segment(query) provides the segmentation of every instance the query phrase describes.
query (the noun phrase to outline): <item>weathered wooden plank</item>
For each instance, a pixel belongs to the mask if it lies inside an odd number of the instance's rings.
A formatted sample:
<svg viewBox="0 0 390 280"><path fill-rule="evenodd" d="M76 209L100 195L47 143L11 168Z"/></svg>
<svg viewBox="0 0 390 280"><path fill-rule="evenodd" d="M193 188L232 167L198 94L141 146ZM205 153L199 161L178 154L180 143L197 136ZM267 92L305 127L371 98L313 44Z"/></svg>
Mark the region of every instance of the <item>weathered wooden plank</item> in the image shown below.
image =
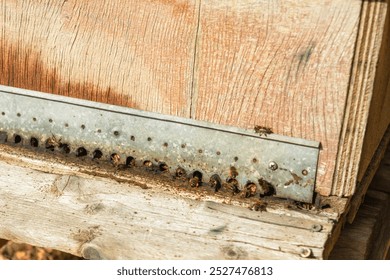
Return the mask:
<svg viewBox="0 0 390 280"><path fill-rule="evenodd" d="M373 75L375 75L375 81L373 87L373 93L371 101L364 141L360 163L359 174L358 180L362 179L367 168L375 151L379 145L383 133L390 124L390 57L389 53L390 45L390 11L388 10L383 34L383 38L378 59L377 68L370 72L370 78L373 79Z"/></svg>
<svg viewBox="0 0 390 280"><path fill-rule="evenodd" d="M161 1L138 0L130 1L125 0L115 1L104 0L94 1L34 1L0 0L0 84L81 98L180 116L189 117L194 57L194 45L198 19L197 0Z"/></svg>
<svg viewBox="0 0 390 280"><path fill-rule="evenodd" d="M336 170L333 184L332 195L349 196L354 195L358 181L362 180L378 146L390 122L389 108L390 100L387 87L388 83L390 59L388 54L389 40L389 12L388 1L362 1L362 10L359 28L359 35L357 39L354 62L351 73L351 77L340 140L338 147ZM385 27L386 13L388 18Z"/></svg>
<svg viewBox="0 0 390 280"><path fill-rule="evenodd" d="M342 0L326 1L270 1L245 0L241 1L206 1L201 3L201 15L198 39L196 72L194 98L194 118L220 123L250 128L257 124L271 127L275 133L320 141L323 148L320 157L316 190L324 195L330 194L338 145L354 52L362 1L346 1Z"/></svg>
<svg viewBox="0 0 390 280"><path fill-rule="evenodd" d="M159 182L148 179L141 185L142 179L138 178L136 183L126 182L120 183L112 179L98 177L85 174L80 167L34 158L28 153L24 156L19 153L13 154L3 147L1 151L0 174L0 238L56 249L89 258L130 259L299 259L309 249L311 258L323 258L324 245L333 228L335 215L318 215L285 209L267 208L267 212L255 212L243 207L219 203L211 197L199 197L195 199Z"/></svg>

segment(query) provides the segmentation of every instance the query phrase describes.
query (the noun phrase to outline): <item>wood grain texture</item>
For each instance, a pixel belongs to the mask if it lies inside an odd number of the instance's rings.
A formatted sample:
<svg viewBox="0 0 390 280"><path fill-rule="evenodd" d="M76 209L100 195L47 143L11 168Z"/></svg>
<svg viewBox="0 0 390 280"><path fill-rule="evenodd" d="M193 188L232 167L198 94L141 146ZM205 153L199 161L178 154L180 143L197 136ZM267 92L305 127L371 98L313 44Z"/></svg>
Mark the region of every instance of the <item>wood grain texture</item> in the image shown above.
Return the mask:
<svg viewBox="0 0 390 280"><path fill-rule="evenodd" d="M118 1L100 0L96 1L0 0L0 84L70 96L102 102L252 129L256 125L271 127L275 133L322 142L315 190L322 195L352 196L357 183L362 177L390 119L388 112L389 100L389 27L384 28L389 1L371 0L286 1L246 0L235 1L167 0Z"/></svg>
<svg viewBox="0 0 390 280"><path fill-rule="evenodd" d="M333 185L332 194L342 196L350 196L355 193L356 187L359 179L363 177L374 153L382 138L390 120L389 113L389 98L386 92L388 82L385 77L389 77L389 69L383 68L388 62L388 49L383 49L380 58L380 48L388 46L388 38L383 38L385 27L385 22L386 14L389 10L387 1L363 1L361 17L353 67L351 73L351 79L349 88L340 140L338 147L338 151L336 165L336 170ZM359 165L362 158L363 144L368 123L372 126L367 130L366 139L366 148L359 174ZM371 110L371 117L370 121L367 119ZM373 117L374 114L378 115Z"/></svg>
<svg viewBox="0 0 390 280"><path fill-rule="evenodd" d="M390 125L390 57L389 53L390 47L390 11L388 7L383 34L382 44L381 44L376 71L370 73L370 78L374 80L373 91L364 139L360 163L358 181L362 180L364 173L368 166L380 142L384 132Z"/></svg>
<svg viewBox="0 0 390 280"><path fill-rule="evenodd" d="M316 190L325 196L331 192L333 173L349 80L360 15L361 1L346 1L342 0L328 1L270 1L244 0L242 1L205 1L201 3L201 16L197 52L196 91L194 91L194 117L203 120L248 128L252 128L257 124L271 127L275 133L318 141L322 143Z"/></svg>
<svg viewBox="0 0 390 280"><path fill-rule="evenodd" d="M1 149L0 154L0 238L52 248L93 259L301 259L302 249L310 250L310 258L324 259L325 244L333 228L336 217L299 212L286 209L273 212L257 212L241 207L219 203L211 200L186 198L156 181L138 179L138 184L130 183L120 183L111 179L87 175L79 172L78 168L35 158L13 154ZM314 224L319 225L320 231L312 231ZM143 183L146 187L141 188L139 183Z"/></svg>
<svg viewBox="0 0 390 280"><path fill-rule="evenodd" d="M0 83L7 85L136 108L174 115L189 117L194 55L194 46L197 24L197 5L195 0L129 1L89 0L85 1L67 0L63 1L9 0L0 0Z"/></svg>

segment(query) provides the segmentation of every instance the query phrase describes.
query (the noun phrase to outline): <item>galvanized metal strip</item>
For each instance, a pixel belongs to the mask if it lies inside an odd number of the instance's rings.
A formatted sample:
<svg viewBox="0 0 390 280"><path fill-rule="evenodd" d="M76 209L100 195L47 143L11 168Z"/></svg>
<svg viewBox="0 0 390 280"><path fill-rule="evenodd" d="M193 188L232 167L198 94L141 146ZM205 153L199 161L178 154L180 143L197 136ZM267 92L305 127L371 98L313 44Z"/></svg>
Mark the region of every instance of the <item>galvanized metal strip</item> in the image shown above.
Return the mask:
<svg viewBox="0 0 390 280"><path fill-rule="evenodd" d="M0 86L0 130L28 139L32 137L41 143L50 139L61 139L61 143L67 143L71 153L81 147L85 148L88 155L92 156L94 151L98 150L102 152L103 158L109 160L113 153L123 160L130 156L136 158L138 162L150 161L154 163L165 163L173 174L180 167L189 173L197 171L203 175L202 180L207 182L215 173L223 180L236 180L242 189L248 183L256 184L259 192L268 187L274 188L276 196L304 202L312 202L315 183L319 148L318 142L272 134L260 135L253 131L199 121L88 101L4 86Z"/></svg>

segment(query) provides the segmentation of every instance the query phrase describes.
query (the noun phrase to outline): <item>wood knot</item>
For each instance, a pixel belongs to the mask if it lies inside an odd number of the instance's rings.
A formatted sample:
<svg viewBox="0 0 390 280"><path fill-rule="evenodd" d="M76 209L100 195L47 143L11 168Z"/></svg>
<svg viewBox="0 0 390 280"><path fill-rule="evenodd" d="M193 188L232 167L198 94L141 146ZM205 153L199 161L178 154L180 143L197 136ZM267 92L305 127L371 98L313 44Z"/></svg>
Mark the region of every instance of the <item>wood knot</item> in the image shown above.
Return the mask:
<svg viewBox="0 0 390 280"><path fill-rule="evenodd" d="M91 260L100 260L104 259L99 251L99 250L100 249L95 246L88 244L84 246L83 247L81 250L81 254L83 258Z"/></svg>

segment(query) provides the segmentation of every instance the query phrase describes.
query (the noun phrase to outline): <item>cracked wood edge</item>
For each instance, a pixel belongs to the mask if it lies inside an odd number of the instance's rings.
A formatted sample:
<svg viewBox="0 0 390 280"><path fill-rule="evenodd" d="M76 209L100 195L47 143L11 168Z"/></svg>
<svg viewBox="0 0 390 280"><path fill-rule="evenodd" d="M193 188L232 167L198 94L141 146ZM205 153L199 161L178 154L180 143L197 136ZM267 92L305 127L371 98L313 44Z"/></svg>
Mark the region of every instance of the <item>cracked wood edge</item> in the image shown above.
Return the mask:
<svg viewBox="0 0 390 280"><path fill-rule="evenodd" d="M75 168L37 160L25 159L21 156L12 156L1 148L0 175L0 238L56 249L88 258L97 259L301 259L302 249L311 249L311 258L322 259L326 242L334 227L334 220L328 217L308 214L300 215L286 209L283 214L279 212L255 212L245 208L207 200L186 198L176 194L157 182L147 181L147 189L131 183L120 183L111 179L92 176L81 173ZM321 232L312 231L313 224L321 225Z"/></svg>

